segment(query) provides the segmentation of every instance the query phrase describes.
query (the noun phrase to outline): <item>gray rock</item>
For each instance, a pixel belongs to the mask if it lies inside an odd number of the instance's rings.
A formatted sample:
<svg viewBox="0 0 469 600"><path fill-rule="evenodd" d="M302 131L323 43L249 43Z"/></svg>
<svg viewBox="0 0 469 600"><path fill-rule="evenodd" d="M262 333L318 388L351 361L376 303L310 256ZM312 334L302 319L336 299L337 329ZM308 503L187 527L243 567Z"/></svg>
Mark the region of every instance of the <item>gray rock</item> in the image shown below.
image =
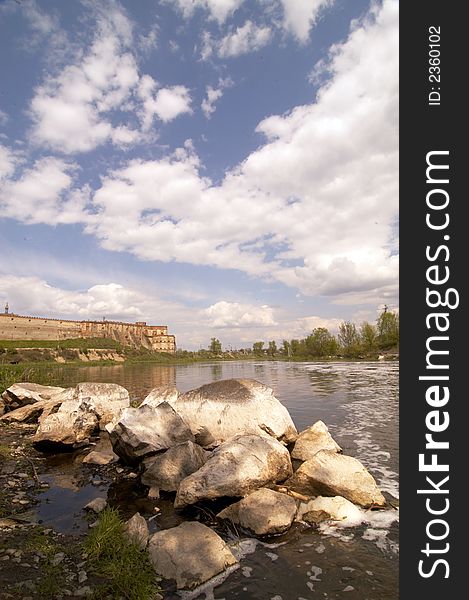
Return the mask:
<svg viewBox="0 0 469 600"><path fill-rule="evenodd" d="M73 399L78 406L85 400L98 417L100 428L103 430L108 423L117 421L124 409L130 407L130 398L128 390L118 384L110 383L98 383L84 382L77 385L74 392Z"/></svg>
<svg viewBox="0 0 469 600"><path fill-rule="evenodd" d="M282 482L292 474L292 467L289 452L281 443L269 436L245 435L235 437L224 443L214 451L206 463L197 471L183 480L180 484L175 501L175 507L180 508L197 502L203 499L212 499L225 496L229 497L244 496L253 491L270 483Z"/></svg>
<svg viewBox="0 0 469 600"><path fill-rule="evenodd" d="M125 523L124 530L125 534L131 542L132 542L142 549L142 550L146 548L148 542L149 534L148 526L146 520L137 512Z"/></svg>
<svg viewBox="0 0 469 600"><path fill-rule="evenodd" d="M150 487L155 486L164 491L176 491L181 481L204 465L211 454L204 450L199 446L190 441L186 441L169 449L163 454L149 458L144 461L145 470L141 478L142 483Z"/></svg>
<svg viewBox="0 0 469 600"><path fill-rule="evenodd" d="M304 462L290 479L288 483L291 488L306 492L315 495L342 496L354 503L365 507L374 506L384 506L386 501L378 488L374 479L361 462L354 458L326 450L321 450L311 459Z"/></svg>
<svg viewBox="0 0 469 600"><path fill-rule="evenodd" d="M327 427L324 422L319 420L313 425L299 434L292 452L292 457L304 461L313 458L315 454L321 450L329 450L335 452L341 452L341 448L334 440L330 434Z"/></svg>
<svg viewBox="0 0 469 600"><path fill-rule="evenodd" d="M106 499L98 497L94 499L84 506L84 510L92 511L96 513L100 513L101 512L107 507L107 503Z"/></svg>
<svg viewBox="0 0 469 600"><path fill-rule="evenodd" d="M11 410L43 400L49 400L58 394L65 391L65 388L53 386L46 386L34 383L25 382L21 383L15 383L3 392L2 397L6 409Z"/></svg>
<svg viewBox="0 0 469 600"><path fill-rule="evenodd" d="M63 444L69 446L76 447L88 443L90 436L98 425L98 420L96 416L84 402L78 407L72 402L64 402L57 413L40 416L38 429L32 439L34 444L41 448L50 444Z"/></svg>
<svg viewBox="0 0 469 600"><path fill-rule="evenodd" d="M327 497L319 496L318 497L306 503L301 503L298 508L297 520L309 520L304 518L309 513L322 513L326 516L320 520L326 519L343 522L345 521L351 525L356 525L362 522L364 515L358 507L347 499L340 496ZM317 519L313 522L319 522ZM310 517L309 522L313 519Z"/></svg>
<svg viewBox="0 0 469 600"><path fill-rule="evenodd" d="M116 425L109 432L114 451L125 463L134 464L143 459L146 455L167 449L179 443L189 440L193 441L193 436L188 426L169 404L165 402L155 408L145 405L138 408L129 408L125 409Z"/></svg>
<svg viewBox="0 0 469 600"><path fill-rule="evenodd" d="M238 563L226 544L213 530L198 522L185 522L177 527L157 532L151 537L148 548L150 559L157 573L165 579L175 580L178 589L193 589Z"/></svg>
<svg viewBox="0 0 469 600"><path fill-rule="evenodd" d="M167 402L172 405L178 399L179 393L176 387L172 385L168 385L164 386L160 386L152 389L140 405L140 406L147 405L155 407L163 402Z"/></svg>
<svg viewBox="0 0 469 600"><path fill-rule="evenodd" d="M295 500L289 496L267 488L262 488L253 492L238 502L229 506L220 512L217 516L222 519L227 519L234 523L239 525L252 531L258 535L267 535L281 533L289 529L295 517L297 510L297 505Z"/></svg>
<svg viewBox="0 0 469 600"><path fill-rule="evenodd" d="M82 463L90 464L103 465L111 464L118 461L119 457L112 451L102 452L94 450L85 456Z"/></svg>
<svg viewBox="0 0 469 600"><path fill-rule="evenodd" d="M167 400L189 425L196 438L196 442L205 447L214 447L236 435L252 434L270 436L289 443L296 439L297 431L287 409L274 397L272 389L254 380L230 379L211 383L178 396L176 400Z"/></svg>
<svg viewBox="0 0 469 600"><path fill-rule="evenodd" d="M5 413L4 415L0 417L0 421L11 422L36 422L40 416L45 413L50 413L53 409L62 404L61 394L57 394L52 400L40 400L32 404L28 404Z"/></svg>

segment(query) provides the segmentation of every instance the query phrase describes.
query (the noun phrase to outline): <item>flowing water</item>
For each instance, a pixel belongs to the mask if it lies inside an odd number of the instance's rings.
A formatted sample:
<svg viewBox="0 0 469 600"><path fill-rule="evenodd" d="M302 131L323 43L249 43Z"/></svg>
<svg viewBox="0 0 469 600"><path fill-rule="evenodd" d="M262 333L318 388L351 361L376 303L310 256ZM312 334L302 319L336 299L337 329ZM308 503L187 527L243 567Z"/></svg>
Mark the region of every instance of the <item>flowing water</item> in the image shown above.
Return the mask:
<svg viewBox="0 0 469 600"><path fill-rule="evenodd" d="M174 383L180 391L186 391L215 380L231 378L253 378L272 387L276 396L288 409L299 432L321 418L346 454L356 457L368 468L391 504L398 505L398 362L308 362L300 363L239 361L166 366L147 364L95 367L63 367L61 385L74 385L81 381L115 382L127 388L133 400L143 399L153 387ZM394 600L398 598L398 510L391 507L383 511L364 511L364 521L356 527L327 526L321 523L319 530L296 525L286 534L261 541L245 537L237 541L237 552L241 558L241 567L222 581L196 596L190 594L185 597L209 600L309 600L343 598L350 600ZM57 457L48 460L51 488L38 508L42 521L65 531L86 526L75 519L82 506L94 496L105 494L130 514L136 510L149 517L152 507L131 481L126 489L105 489L98 480L92 484L78 480L71 456ZM163 498L160 502L162 512L157 525L152 520L152 527L164 528L178 525L184 519L172 510L171 500ZM169 591L165 598L180 598Z"/></svg>

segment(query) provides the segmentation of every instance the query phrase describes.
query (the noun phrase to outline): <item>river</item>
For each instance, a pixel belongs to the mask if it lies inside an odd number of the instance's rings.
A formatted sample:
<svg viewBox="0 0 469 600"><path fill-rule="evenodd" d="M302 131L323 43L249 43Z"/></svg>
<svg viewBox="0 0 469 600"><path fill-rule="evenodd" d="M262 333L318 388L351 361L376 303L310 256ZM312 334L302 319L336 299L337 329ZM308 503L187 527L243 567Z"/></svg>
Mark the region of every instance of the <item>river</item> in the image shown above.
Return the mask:
<svg viewBox="0 0 469 600"><path fill-rule="evenodd" d="M321 418L327 425L331 433L346 454L356 457L370 470L387 499L396 505L398 497L398 387L399 367L397 362L315 362L293 363L270 361L238 361L180 365L137 364L99 367L62 367L60 379L62 385L74 385L80 381L116 382L127 388L133 400L143 399L154 386L174 384L183 392L215 380L231 378L253 378L273 388L276 396L288 409L299 432ZM296 527L286 534L262 542L244 537L240 543L241 567L218 585L203 592L196 599L217 600L244 599L249 600L309 600L343 598L350 600L396 600L398 596L398 509L390 508L383 511L368 511L363 524L352 528L321 525L319 529ZM56 487L51 488L38 510L44 522L65 530L70 526L70 515L96 493L96 488L89 485L72 490L64 499L65 487L59 494ZM162 516L157 527L170 527L178 524L181 519L172 512L170 501L162 501ZM108 496L125 505L131 492L108 490ZM51 479L57 485L58 472L64 461L50 459ZM129 503L145 512L145 501L138 502L134 499ZM165 598L180 598L169 591Z"/></svg>

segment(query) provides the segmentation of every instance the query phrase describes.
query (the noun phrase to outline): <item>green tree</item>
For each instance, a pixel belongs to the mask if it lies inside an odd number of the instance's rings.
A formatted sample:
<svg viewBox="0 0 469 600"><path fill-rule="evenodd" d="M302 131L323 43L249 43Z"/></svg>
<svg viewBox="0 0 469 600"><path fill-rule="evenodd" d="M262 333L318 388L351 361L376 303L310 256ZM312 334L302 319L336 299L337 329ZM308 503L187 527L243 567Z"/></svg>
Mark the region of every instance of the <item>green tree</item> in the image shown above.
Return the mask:
<svg viewBox="0 0 469 600"><path fill-rule="evenodd" d="M264 342L260 341L259 342L255 342L253 345L253 350L254 354L258 355L262 355L263 353Z"/></svg>
<svg viewBox="0 0 469 600"><path fill-rule="evenodd" d="M325 328L321 327L313 329L312 333L305 339L306 350L309 355L316 357L332 356L337 354L338 346L336 338Z"/></svg>
<svg viewBox="0 0 469 600"><path fill-rule="evenodd" d="M268 346L268 354L273 357L274 356L277 354L277 346L275 341L269 341Z"/></svg>
<svg viewBox="0 0 469 600"><path fill-rule="evenodd" d="M366 321L361 324L359 335L360 337L360 342L362 347L365 352L374 352L377 348L377 332L376 327Z"/></svg>
<svg viewBox="0 0 469 600"><path fill-rule="evenodd" d="M222 352L222 345L220 341L216 338L212 337L211 342L209 347L209 351L213 353L218 354Z"/></svg>
<svg viewBox="0 0 469 600"><path fill-rule="evenodd" d="M341 323L339 327L338 340L342 354L347 357L355 357L359 355L361 350L360 345L360 340L355 324L349 321Z"/></svg>
<svg viewBox="0 0 469 600"><path fill-rule="evenodd" d="M291 345L289 341L285 340L283 340L282 343L282 351L284 355L288 357L291 356L292 352L291 351Z"/></svg>
<svg viewBox="0 0 469 600"><path fill-rule="evenodd" d="M378 318L377 322L378 340L379 349L387 349L399 345L399 317L398 313L390 312L385 309Z"/></svg>

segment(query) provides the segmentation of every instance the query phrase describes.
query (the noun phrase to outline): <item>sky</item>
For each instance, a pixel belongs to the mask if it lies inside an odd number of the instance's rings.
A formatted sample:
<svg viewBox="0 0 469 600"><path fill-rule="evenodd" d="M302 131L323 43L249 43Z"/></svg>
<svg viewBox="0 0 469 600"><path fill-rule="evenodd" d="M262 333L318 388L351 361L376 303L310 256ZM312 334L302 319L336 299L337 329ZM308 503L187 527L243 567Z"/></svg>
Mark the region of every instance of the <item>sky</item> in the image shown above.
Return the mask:
<svg viewBox="0 0 469 600"><path fill-rule="evenodd" d="M306 337L316 326L336 331L341 321L374 322L383 306L398 309L398 2L392 0L185 0L0 0L0 303L17 314L78 319L137 321L167 325L181 349L207 348L213 336L226 348L248 347L254 342Z"/></svg>

